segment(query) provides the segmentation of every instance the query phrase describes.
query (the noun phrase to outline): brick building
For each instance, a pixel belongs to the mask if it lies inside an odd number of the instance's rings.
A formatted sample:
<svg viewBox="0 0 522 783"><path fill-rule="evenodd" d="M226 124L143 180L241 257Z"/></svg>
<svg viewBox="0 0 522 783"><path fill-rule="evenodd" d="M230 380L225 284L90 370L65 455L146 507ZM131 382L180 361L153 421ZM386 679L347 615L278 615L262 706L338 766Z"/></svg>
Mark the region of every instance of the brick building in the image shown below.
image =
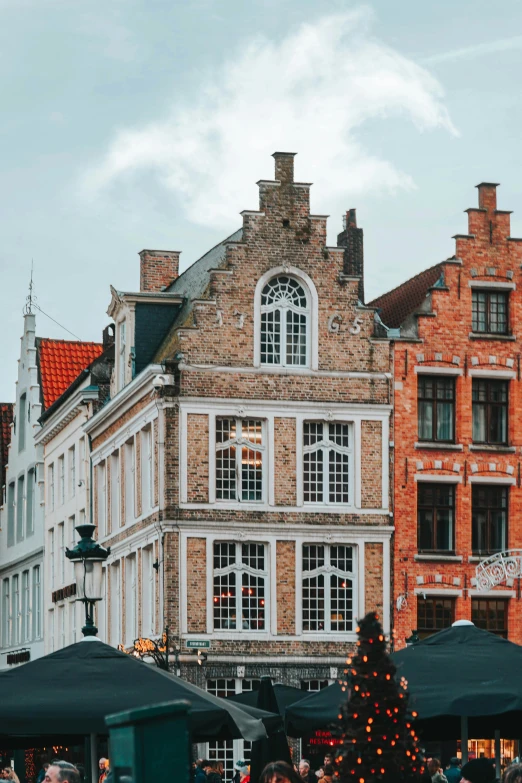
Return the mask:
<svg viewBox="0 0 522 783"><path fill-rule="evenodd" d="M520 363L521 281L522 240L510 237L510 213L496 208L496 184L484 183L478 186L479 207L468 209L468 234L456 235L456 255L426 270L372 303L393 342L394 362L394 511L396 528L394 546L394 599L396 647L401 648L414 629L423 637L460 619L472 620L475 624L522 644L522 625L519 612L520 580L516 578L493 580L488 591L478 590L476 567L494 554L522 547L522 528L519 522L522 506L520 459L522 441Z"/></svg>
<svg viewBox="0 0 522 783"><path fill-rule="evenodd" d="M351 210L335 247L326 246L326 216L309 214L310 184L294 182L294 154L275 153L275 180L259 182L260 210L242 212L243 226L178 276L179 252L142 250L139 293L113 291L109 313L116 323L115 367L111 400L83 427L92 440L95 512L100 542L112 550L107 565L107 608L102 638L129 646L138 635L157 637L167 624L182 675L221 695L253 688L263 673L280 682L316 688L333 680L355 638L356 619L371 608L381 611L385 628L390 629L390 540L389 481L390 347L387 339L374 338L374 311L361 305L363 286L362 233ZM222 743L206 751L221 754L227 768L247 748ZM199 640L211 642L204 665L198 667L196 654L187 644Z"/></svg>

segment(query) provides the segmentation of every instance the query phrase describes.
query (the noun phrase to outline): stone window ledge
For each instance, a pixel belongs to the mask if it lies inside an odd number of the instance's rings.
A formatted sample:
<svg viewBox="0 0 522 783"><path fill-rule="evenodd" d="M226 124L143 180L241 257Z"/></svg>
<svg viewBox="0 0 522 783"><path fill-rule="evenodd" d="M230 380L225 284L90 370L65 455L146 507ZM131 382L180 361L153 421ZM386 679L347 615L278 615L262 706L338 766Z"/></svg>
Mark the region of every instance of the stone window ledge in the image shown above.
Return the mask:
<svg viewBox="0 0 522 783"><path fill-rule="evenodd" d="M437 450L458 451L463 451L463 444L442 443L431 441L426 442L415 442L414 447L416 450L425 449Z"/></svg>
<svg viewBox="0 0 522 783"><path fill-rule="evenodd" d="M473 452L478 452L482 451L487 452L510 453L516 453L516 447L514 446L490 445L486 444L469 444L469 450Z"/></svg>
<svg viewBox="0 0 522 783"><path fill-rule="evenodd" d="M516 341L516 335L508 335L485 333L476 333L470 332L468 336L470 340L487 340L510 341Z"/></svg>
<svg viewBox="0 0 522 783"><path fill-rule="evenodd" d="M450 555L440 554L417 554L413 556L415 561L428 561L432 562L436 561L441 562L463 562L463 556Z"/></svg>

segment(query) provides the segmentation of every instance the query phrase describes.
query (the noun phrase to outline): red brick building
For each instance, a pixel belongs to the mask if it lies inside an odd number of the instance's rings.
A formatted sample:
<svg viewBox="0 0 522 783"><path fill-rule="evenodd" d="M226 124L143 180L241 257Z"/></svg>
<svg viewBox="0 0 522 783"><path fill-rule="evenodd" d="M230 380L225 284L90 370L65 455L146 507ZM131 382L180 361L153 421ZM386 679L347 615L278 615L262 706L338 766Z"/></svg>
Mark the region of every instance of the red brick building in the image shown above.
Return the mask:
<svg viewBox="0 0 522 783"><path fill-rule="evenodd" d="M179 252L142 250L140 292L113 291L109 313L116 323L116 364L110 401L84 426L92 441L95 516L100 542L112 548L106 571L107 599L100 608L100 634L112 644L130 646L138 635L156 637L169 625L173 666L179 665L182 675L221 696L254 688L262 675L299 687L319 688L335 679L356 639L356 620L371 608L380 610L386 631L390 630L390 525L389 492L390 344L374 335L374 311L361 304L363 285L362 233L350 211L336 247L326 245L327 216L309 213L310 183L294 182L294 154L275 153L275 180L259 181L259 210L242 212L242 227L178 276ZM206 753L220 754L231 776L233 761L248 751L238 741L205 749ZM205 665L199 666L195 647L201 642L209 644Z"/></svg>
<svg viewBox="0 0 522 783"><path fill-rule="evenodd" d="M400 649L415 628L422 637L451 624L456 619L465 619L521 643L519 558L497 554L522 547L522 497L520 460L522 441L522 394L520 356L522 309L521 274L522 240L510 237L510 213L496 208L496 184L484 183L478 186L479 207L468 209L468 233L456 235L455 255L425 271L372 302L393 344L394 362L394 609L395 644ZM496 554L497 578L486 567L483 590L477 582L476 566Z"/></svg>

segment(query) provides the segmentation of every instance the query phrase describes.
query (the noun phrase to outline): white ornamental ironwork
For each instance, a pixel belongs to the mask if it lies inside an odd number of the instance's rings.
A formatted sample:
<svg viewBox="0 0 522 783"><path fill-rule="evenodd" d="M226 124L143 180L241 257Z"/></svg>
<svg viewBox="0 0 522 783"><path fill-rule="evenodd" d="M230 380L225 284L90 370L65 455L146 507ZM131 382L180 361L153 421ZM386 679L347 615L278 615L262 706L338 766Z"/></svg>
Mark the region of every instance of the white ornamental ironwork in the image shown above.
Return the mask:
<svg viewBox="0 0 522 783"><path fill-rule="evenodd" d="M481 591L487 591L496 586L502 583L522 576L522 549L513 549L493 555L479 563L476 568L476 575L477 589Z"/></svg>

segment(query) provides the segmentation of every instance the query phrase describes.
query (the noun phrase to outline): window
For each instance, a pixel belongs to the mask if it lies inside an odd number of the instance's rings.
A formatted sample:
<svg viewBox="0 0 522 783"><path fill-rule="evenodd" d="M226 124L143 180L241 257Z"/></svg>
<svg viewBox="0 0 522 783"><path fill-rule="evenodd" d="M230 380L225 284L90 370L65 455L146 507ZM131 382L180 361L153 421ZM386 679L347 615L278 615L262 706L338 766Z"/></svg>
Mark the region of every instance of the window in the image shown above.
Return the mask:
<svg viewBox="0 0 522 783"><path fill-rule="evenodd" d="M55 586L55 533L54 529L49 529L49 558L50 580L50 585L53 590Z"/></svg>
<svg viewBox="0 0 522 783"><path fill-rule="evenodd" d="M285 366L307 366L309 362L309 307L308 298L304 288L299 282L289 276L279 276L268 282L263 289L261 296L261 352L261 364Z"/></svg>
<svg viewBox="0 0 522 783"><path fill-rule="evenodd" d="M18 421L18 448L19 452L25 449L26 441L26 428L27 406L27 400L26 393L20 395Z"/></svg>
<svg viewBox="0 0 522 783"><path fill-rule="evenodd" d="M72 601L68 604L69 608L69 631L70 643L73 644L77 641L77 601Z"/></svg>
<svg viewBox="0 0 522 783"><path fill-rule="evenodd" d="M153 474L152 443L151 430L149 426L141 432L141 484L142 506L142 513L149 512L153 505Z"/></svg>
<svg viewBox="0 0 522 783"><path fill-rule="evenodd" d="M107 569L103 567L102 574L102 588L101 588L103 599L96 604L95 624L98 626L98 636L102 641L106 642L108 637L107 632ZM75 627L75 640L76 638L76 625Z"/></svg>
<svg viewBox="0 0 522 783"><path fill-rule="evenodd" d="M24 523L25 489L25 476L23 475L18 478L17 485L16 521L17 532L16 533L17 542L24 540Z"/></svg>
<svg viewBox="0 0 522 783"><path fill-rule="evenodd" d="M216 421L216 499L221 500L246 501L259 502L263 500L263 454L264 448L263 421L251 419L219 418Z"/></svg>
<svg viewBox="0 0 522 783"><path fill-rule="evenodd" d="M119 341L119 352L118 361L119 369L118 373L119 389L123 388L125 384L125 369L126 347L126 321L122 320L119 325L118 333Z"/></svg>
<svg viewBox="0 0 522 783"><path fill-rule="evenodd" d="M424 375L418 375L418 434L419 440L428 441L454 442L455 403L455 378Z"/></svg>
<svg viewBox="0 0 522 783"><path fill-rule="evenodd" d="M257 631L266 630L266 608L265 593L267 582L267 569L265 545L256 543L215 542L213 564L214 572L214 594L213 602L214 630Z"/></svg>
<svg viewBox="0 0 522 783"><path fill-rule="evenodd" d="M472 383L472 399L473 439L474 443L495 444L507 444L508 420L508 381L501 380L481 379L473 378Z"/></svg>
<svg viewBox="0 0 522 783"><path fill-rule="evenodd" d="M304 454L303 477L304 503L348 504L350 500L350 485L349 476L350 472L351 450L350 425L345 423L304 422Z"/></svg>
<svg viewBox="0 0 522 783"><path fill-rule="evenodd" d="M125 577L125 635L126 643L130 645L137 637L137 598L136 594L137 586L136 561L136 556L132 555L126 558L125 563L126 570Z"/></svg>
<svg viewBox="0 0 522 783"><path fill-rule="evenodd" d="M318 692L323 689L329 686L333 681L326 679L314 679L310 680L301 680L300 687L302 691L311 692Z"/></svg>
<svg viewBox="0 0 522 783"><path fill-rule="evenodd" d="M68 532L67 536L68 546L71 550L75 546L77 533L76 534L75 527L76 523L75 514L68 518ZM68 574L67 581L74 581L74 564L66 558L63 559L67 561L65 566L67 570Z"/></svg>
<svg viewBox="0 0 522 783"><path fill-rule="evenodd" d="M69 480L69 497L74 497L76 490L76 451L73 445L69 450L68 454Z"/></svg>
<svg viewBox="0 0 522 783"><path fill-rule="evenodd" d="M78 485L84 485L85 473L85 440L82 436L79 441L78 466Z"/></svg>
<svg viewBox="0 0 522 783"><path fill-rule="evenodd" d="M142 611L142 622L141 635L147 637L152 636L155 632L155 625L154 621L155 617L155 584L154 579L155 571L153 567L154 558L153 555L153 546L142 548L142 599L141 603Z"/></svg>
<svg viewBox="0 0 522 783"><path fill-rule="evenodd" d="M106 465L105 461L97 465L96 471L97 485L97 515L98 535L102 536L106 535L108 531L107 529L106 510L107 506L106 489Z"/></svg>
<svg viewBox="0 0 522 783"><path fill-rule="evenodd" d="M508 629L507 625L508 621L507 617L508 601L500 599L486 599L472 598L472 621L477 627L491 632L504 638L507 638Z"/></svg>
<svg viewBox="0 0 522 783"><path fill-rule="evenodd" d="M59 570L59 584L63 586L65 583L65 563L66 565L65 550L66 547L65 542L65 526L63 522L58 525L58 544L59 548L58 550L59 564L58 562Z"/></svg>
<svg viewBox="0 0 522 783"><path fill-rule="evenodd" d="M17 574L12 577L12 628L13 626L12 643L17 646L20 642L21 611L20 613L20 594L19 575Z"/></svg>
<svg viewBox="0 0 522 783"><path fill-rule="evenodd" d="M58 458L58 481L59 503L63 505L65 498L65 460L63 455Z"/></svg>
<svg viewBox="0 0 522 783"><path fill-rule="evenodd" d="M2 580L2 643L4 647L9 647L11 643L11 615L10 592L10 581L8 577Z"/></svg>
<svg viewBox="0 0 522 783"><path fill-rule="evenodd" d="M15 483L11 482L8 486L7 495L7 546L14 546L15 542Z"/></svg>
<svg viewBox="0 0 522 783"><path fill-rule="evenodd" d="M353 614L355 605L354 588L354 552L351 546L342 545L304 544L302 552L302 569L303 573L302 592L302 620L304 632L349 632L353 630L354 624Z"/></svg>
<svg viewBox="0 0 522 783"><path fill-rule="evenodd" d="M29 536L34 533L34 505L35 483L35 469L31 468L27 474L26 506L26 535Z"/></svg>
<svg viewBox="0 0 522 783"><path fill-rule="evenodd" d="M50 650L52 653L55 649L55 614L54 609L49 611L49 615L50 645Z"/></svg>
<svg viewBox="0 0 522 783"><path fill-rule="evenodd" d="M508 486L472 484L472 549L474 554L490 554L507 549L508 492Z"/></svg>
<svg viewBox="0 0 522 783"><path fill-rule="evenodd" d="M54 463L49 466L48 471L48 500L49 510L52 511L54 510L55 500L55 495L54 472Z"/></svg>
<svg viewBox="0 0 522 783"><path fill-rule="evenodd" d="M110 521L112 531L117 531L117 530L121 523L120 510L120 469L119 452L115 452L110 459L110 502L111 506Z"/></svg>
<svg viewBox="0 0 522 783"><path fill-rule="evenodd" d="M30 571L26 570L22 572L22 594L21 598L22 602L21 617L21 642L26 642L30 640L30 595L29 572Z"/></svg>
<svg viewBox="0 0 522 783"><path fill-rule="evenodd" d="M121 643L121 599L120 576L120 564L117 562L110 566L110 601L108 602L110 614L110 642L112 646L116 646Z"/></svg>
<svg viewBox="0 0 522 783"><path fill-rule="evenodd" d="M125 445L125 519L126 523L134 522L135 514L135 458L134 439L130 439Z"/></svg>
<svg viewBox="0 0 522 783"><path fill-rule="evenodd" d="M206 758L222 761L224 768L224 780L231 780L234 775L233 762L238 759L244 759L249 763L251 756L251 742L244 740L218 740L207 743ZM255 690L259 688L260 681L251 679L219 678L207 680L207 691L213 695L223 698L239 693Z"/></svg>
<svg viewBox="0 0 522 783"><path fill-rule="evenodd" d="M58 616L59 641L59 649L63 649L65 646L65 606L63 605L57 608Z"/></svg>
<svg viewBox="0 0 522 783"><path fill-rule="evenodd" d="M475 289L472 293L472 331L480 333L503 334L508 334L508 293L502 292Z"/></svg>
<svg viewBox="0 0 522 783"><path fill-rule="evenodd" d="M455 598L432 597L426 598L418 597L417 602L417 628L418 636L422 639L438 631L451 626L455 620Z"/></svg>
<svg viewBox="0 0 522 783"><path fill-rule="evenodd" d="M33 633L33 639L40 639L42 635L41 618L41 577L40 566L35 566L33 569L33 582L32 611Z"/></svg>
<svg viewBox="0 0 522 783"><path fill-rule="evenodd" d="M418 549L422 552L454 552L455 487L451 484L418 483Z"/></svg>

